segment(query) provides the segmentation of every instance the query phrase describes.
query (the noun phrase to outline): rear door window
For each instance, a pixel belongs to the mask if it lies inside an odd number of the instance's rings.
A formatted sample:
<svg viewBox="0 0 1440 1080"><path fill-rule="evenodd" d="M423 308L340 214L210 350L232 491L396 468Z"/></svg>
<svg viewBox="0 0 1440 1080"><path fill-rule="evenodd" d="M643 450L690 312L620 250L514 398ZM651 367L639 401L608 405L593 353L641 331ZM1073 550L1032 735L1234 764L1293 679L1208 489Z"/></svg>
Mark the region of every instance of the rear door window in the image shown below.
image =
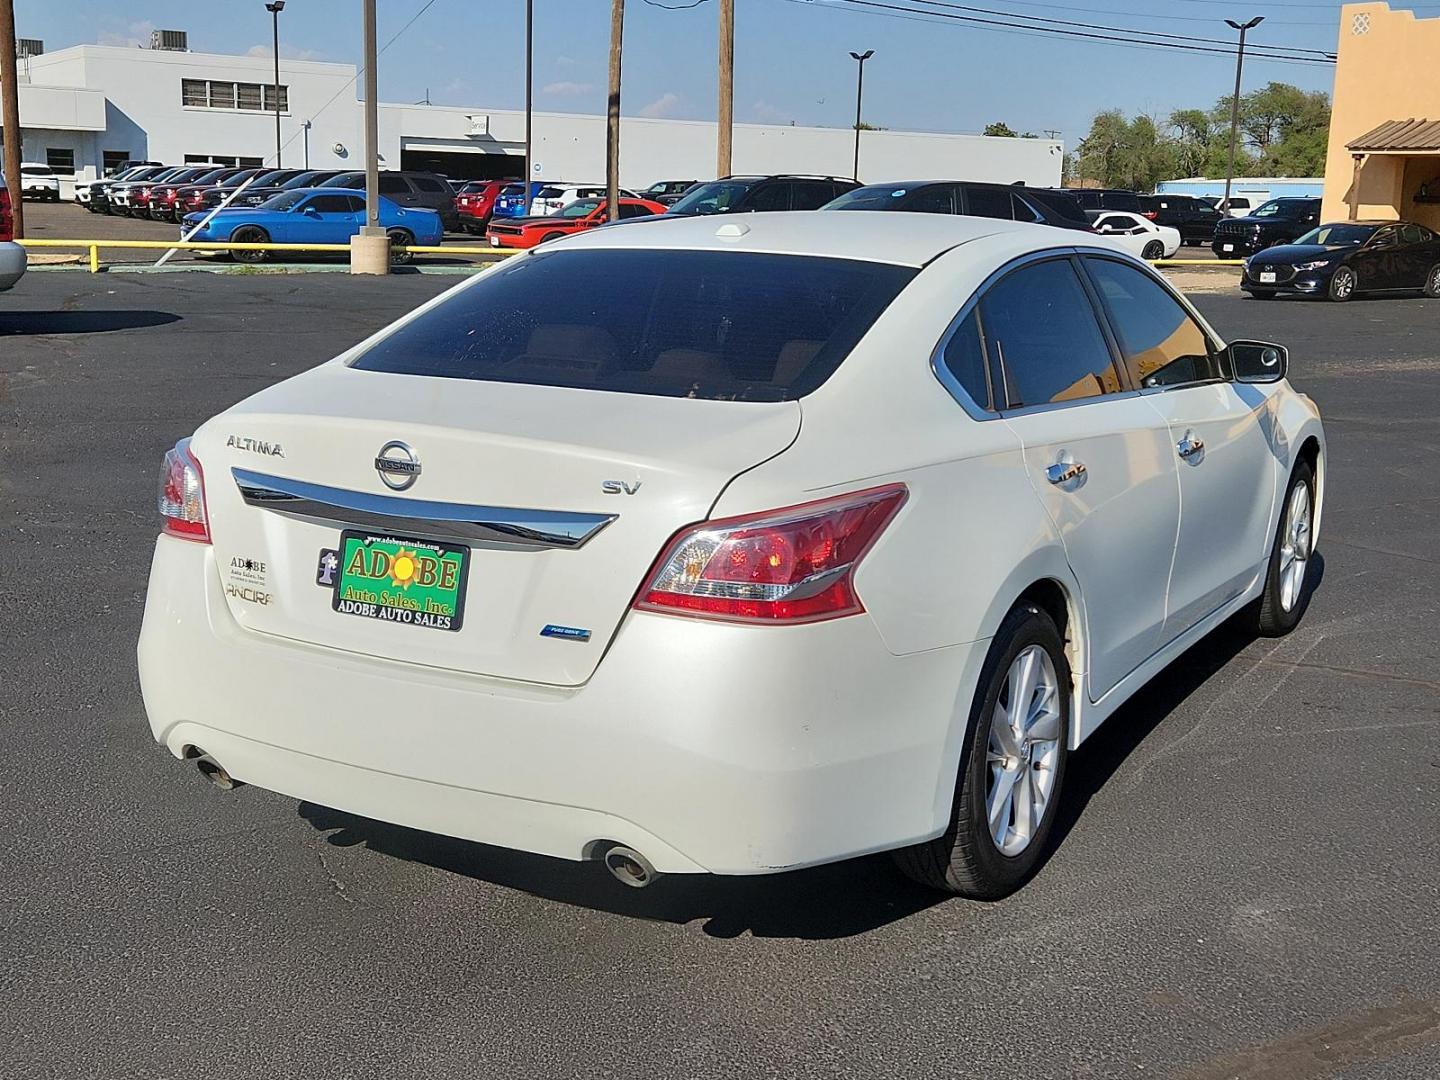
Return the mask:
<svg viewBox="0 0 1440 1080"><path fill-rule="evenodd" d="M1000 364L1008 407L1014 408L1078 401L1118 392L1123 387L1092 303L1070 259L1058 258L1020 267L1003 278L981 297L981 315L986 349Z"/></svg>
<svg viewBox="0 0 1440 1080"><path fill-rule="evenodd" d="M941 357L944 368L974 404L984 411L991 408L990 392L986 372L986 359L976 312L973 308L954 330L944 346Z"/></svg>
<svg viewBox="0 0 1440 1080"><path fill-rule="evenodd" d="M914 268L852 260L742 252L592 249L541 251L485 275L376 343L351 364L360 370L670 396L759 401L791 400L823 384L914 274Z"/></svg>
<svg viewBox="0 0 1440 1080"><path fill-rule="evenodd" d="M395 174L389 174L381 172L379 176L379 185L378 189L381 194L390 195L398 194L405 195L410 194L410 186L402 176Z"/></svg>
<svg viewBox="0 0 1440 1080"><path fill-rule="evenodd" d="M762 185L750 193L745 208L755 211L782 211L791 209L791 185L786 182L775 182Z"/></svg>
<svg viewBox="0 0 1440 1080"><path fill-rule="evenodd" d="M836 196L832 182L819 180L801 180L791 182L792 190L791 210L815 210Z"/></svg>
<svg viewBox="0 0 1440 1080"><path fill-rule="evenodd" d="M421 192L440 193L450 193L452 189L438 179L424 176L419 176L411 178L414 184Z"/></svg>
<svg viewBox="0 0 1440 1080"><path fill-rule="evenodd" d="M955 213L954 198L954 190L952 186L935 184L927 186L916 192L898 208L914 212L950 214Z"/></svg>

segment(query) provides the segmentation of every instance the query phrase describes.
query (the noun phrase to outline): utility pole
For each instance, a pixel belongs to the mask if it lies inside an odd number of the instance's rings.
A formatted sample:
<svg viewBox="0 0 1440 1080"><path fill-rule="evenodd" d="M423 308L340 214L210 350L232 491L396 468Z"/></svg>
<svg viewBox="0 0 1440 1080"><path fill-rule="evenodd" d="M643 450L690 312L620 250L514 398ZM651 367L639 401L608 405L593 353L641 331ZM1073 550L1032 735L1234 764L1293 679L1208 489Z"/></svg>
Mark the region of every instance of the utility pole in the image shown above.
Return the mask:
<svg viewBox="0 0 1440 1080"><path fill-rule="evenodd" d="M1264 20L1264 16L1257 16L1243 24L1227 19L1226 24L1239 32L1234 91L1232 99L1229 149L1227 171L1222 208L1228 215L1232 181L1234 176L1237 145L1239 105L1242 81L1243 62L1246 33Z"/></svg>
<svg viewBox="0 0 1440 1080"><path fill-rule="evenodd" d="M18 97L17 51L14 20L13 0L0 0L0 97L3 101L3 113L0 117L0 128L3 132L4 149L2 170L12 187L11 200L14 235L17 239L23 237L23 198L21 190L22 133L20 125Z"/></svg>
<svg viewBox="0 0 1440 1080"><path fill-rule="evenodd" d="M719 72L717 162L717 178L732 175L734 43L734 0L719 0L719 38L718 61Z"/></svg>
<svg viewBox="0 0 1440 1080"><path fill-rule="evenodd" d="M525 27L525 151L524 174L522 178L522 216L529 215L532 173L533 97L533 0L526 0Z"/></svg>
<svg viewBox="0 0 1440 1080"><path fill-rule="evenodd" d="M379 223L378 186L378 160L376 0L363 0L363 32L365 100L364 109L366 196L365 223L360 233L351 237L351 274L386 275L389 268L389 240Z"/></svg>
<svg viewBox="0 0 1440 1080"><path fill-rule="evenodd" d="M272 14L272 25L274 60L274 83L273 87L275 123L275 139L276 151L274 164L277 169L281 166L281 153L282 149L281 136L280 67L278 25L278 15L284 8L286 0L274 0L265 5L267 10Z"/></svg>
<svg viewBox="0 0 1440 1080"><path fill-rule="evenodd" d="M856 113L854 139L854 157L852 178L858 180L859 168L860 138L862 118L863 82L864 62L874 55L874 50L867 50L862 54L851 51L850 56L858 62Z"/></svg>
<svg viewBox="0 0 1440 1080"><path fill-rule="evenodd" d="M607 142L606 195L607 219L612 222L619 220L619 187L620 109L624 0L612 0L607 117Z"/></svg>

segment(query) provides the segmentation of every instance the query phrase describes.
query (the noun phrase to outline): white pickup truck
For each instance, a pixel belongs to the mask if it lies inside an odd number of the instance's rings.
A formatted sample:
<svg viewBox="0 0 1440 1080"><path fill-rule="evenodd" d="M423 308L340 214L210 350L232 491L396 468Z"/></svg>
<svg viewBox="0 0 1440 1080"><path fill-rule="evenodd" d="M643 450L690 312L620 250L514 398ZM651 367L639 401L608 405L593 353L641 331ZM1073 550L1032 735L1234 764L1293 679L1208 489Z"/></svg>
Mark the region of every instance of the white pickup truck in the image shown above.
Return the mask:
<svg viewBox="0 0 1440 1080"><path fill-rule="evenodd" d="M0 174L0 291L8 290L16 284L26 271L27 260L24 248L14 242L14 223L10 192L7 188L4 177Z"/></svg>

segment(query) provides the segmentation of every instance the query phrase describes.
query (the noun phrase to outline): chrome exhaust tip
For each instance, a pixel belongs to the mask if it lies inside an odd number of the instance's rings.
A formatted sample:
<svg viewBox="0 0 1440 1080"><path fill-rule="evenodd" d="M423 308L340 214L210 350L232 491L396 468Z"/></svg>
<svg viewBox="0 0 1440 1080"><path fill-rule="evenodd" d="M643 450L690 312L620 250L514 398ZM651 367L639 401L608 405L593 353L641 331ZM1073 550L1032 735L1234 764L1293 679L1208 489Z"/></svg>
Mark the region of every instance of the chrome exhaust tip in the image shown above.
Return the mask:
<svg viewBox="0 0 1440 1080"><path fill-rule="evenodd" d="M197 752L192 759L200 773L213 783L217 787L223 790L233 790L239 786L243 786L243 782L236 780L212 757L197 748Z"/></svg>
<svg viewBox="0 0 1440 1080"><path fill-rule="evenodd" d="M645 857L631 848L615 844L604 851L603 861L606 868L616 880L631 888L644 888L653 883L660 875Z"/></svg>

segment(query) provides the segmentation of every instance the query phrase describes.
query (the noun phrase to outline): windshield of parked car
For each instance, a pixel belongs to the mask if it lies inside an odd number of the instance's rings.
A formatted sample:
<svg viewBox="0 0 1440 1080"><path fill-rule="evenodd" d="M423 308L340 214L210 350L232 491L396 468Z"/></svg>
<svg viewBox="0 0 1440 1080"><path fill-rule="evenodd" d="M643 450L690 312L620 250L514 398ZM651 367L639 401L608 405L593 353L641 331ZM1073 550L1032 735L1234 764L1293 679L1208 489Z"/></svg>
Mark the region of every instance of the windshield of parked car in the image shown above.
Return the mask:
<svg viewBox="0 0 1440 1080"><path fill-rule="evenodd" d="M672 206L670 212L674 214L710 214L727 212L740 201L752 185L748 182L738 181L717 181L698 186L690 191Z"/></svg>
<svg viewBox="0 0 1440 1080"><path fill-rule="evenodd" d="M1293 242L1298 245L1343 246L1351 246L1363 244L1372 236L1378 227L1345 223L1323 225L1311 231Z"/></svg>
<svg viewBox="0 0 1440 1080"><path fill-rule="evenodd" d="M22 175L35 176L51 176L55 175L52 169L46 166L22 166L21 171Z"/></svg>
<svg viewBox="0 0 1440 1080"><path fill-rule="evenodd" d="M573 202L556 212L552 216L564 218L583 218L595 210L601 205L601 201L597 199L581 199Z"/></svg>
<svg viewBox="0 0 1440 1080"><path fill-rule="evenodd" d="M827 203L821 208L827 210L888 210L901 209L906 197L920 189L892 184L863 187L852 189Z"/></svg>
<svg viewBox="0 0 1440 1080"><path fill-rule="evenodd" d="M283 191L273 195L259 204L259 208L274 211L287 211L293 208L310 194L308 188L291 191Z"/></svg>
<svg viewBox="0 0 1440 1080"><path fill-rule="evenodd" d="M756 401L790 400L811 392L828 378L887 306L918 271L904 266L818 257L722 251L595 249L544 252L521 259L483 276L380 340L351 364L361 370L664 396Z"/></svg>

